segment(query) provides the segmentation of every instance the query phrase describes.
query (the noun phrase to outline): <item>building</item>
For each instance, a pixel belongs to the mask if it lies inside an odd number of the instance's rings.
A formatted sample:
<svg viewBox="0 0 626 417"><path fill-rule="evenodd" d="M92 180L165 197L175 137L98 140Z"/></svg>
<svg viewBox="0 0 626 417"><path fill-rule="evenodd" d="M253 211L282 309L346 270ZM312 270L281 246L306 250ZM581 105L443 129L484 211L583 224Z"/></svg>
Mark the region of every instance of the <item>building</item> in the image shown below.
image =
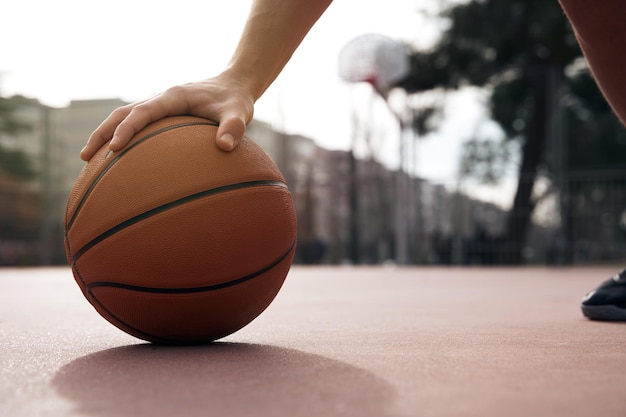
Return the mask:
<svg viewBox="0 0 626 417"><path fill-rule="evenodd" d="M478 202L465 195L449 191L444 187L388 169L373 159L354 160L350 152L326 150L317 146L311 138L279 132L266 123L256 120L248 126L246 134L262 147L275 162L285 177L295 202L298 218L298 244L296 263L337 263L351 262L373 264L394 260L403 263L465 263L466 256L480 233L495 233L506 213L496 207ZM63 108L51 108L31 99L13 98L20 104L16 116L33 129L12 137L0 137L0 143L4 148L18 149L29 155L38 174L28 187L40 197L41 222L36 245L25 244L17 237L0 236L0 254L6 246L36 253L36 259L28 262L43 264L64 262L63 231L64 215L68 194L85 163L79 158L79 153L92 131L116 108L127 103L117 99L87 100L73 101Z"/></svg>
<svg viewBox="0 0 626 417"><path fill-rule="evenodd" d="M73 101L65 108L54 108L41 104L38 100L14 96L11 101L15 106L14 117L29 128L14 135L0 135L0 143L5 149L18 150L27 155L36 173L36 177L27 186L38 196L41 215L37 242L26 242L18 236L11 236L11 245L6 244L9 238L0 236L0 240L6 243L0 247L23 248L11 258L29 259L21 262L40 264L60 263L64 260L63 237L63 219L67 198L73 184L84 164L79 157L79 153L90 134L111 111L126 103L118 99ZM35 250L37 255L20 253Z"/></svg>
<svg viewBox="0 0 626 417"><path fill-rule="evenodd" d="M80 151L95 128L115 109L128 103L118 99L77 100L62 108L54 108L41 104L38 100L19 97L9 99L16 105L15 118L30 128L15 135L0 135L0 143L5 149L18 150L27 155L37 173L36 178L27 185L31 192L39 197L39 206L42 217L37 242L29 242L25 244L19 236L0 236L0 250L10 246L12 252L17 246L28 252L37 252L36 257L29 253L27 263L46 264L64 262L63 229L65 208L68 196L78 175L86 163L79 158ZM295 135L286 135L276 131L268 124L258 121L252 121L246 134L254 139L280 167L292 189L300 189L307 174L305 161L309 161L316 147L311 139ZM5 187L0 192L8 192ZM18 254L18 258L27 258Z"/></svg>

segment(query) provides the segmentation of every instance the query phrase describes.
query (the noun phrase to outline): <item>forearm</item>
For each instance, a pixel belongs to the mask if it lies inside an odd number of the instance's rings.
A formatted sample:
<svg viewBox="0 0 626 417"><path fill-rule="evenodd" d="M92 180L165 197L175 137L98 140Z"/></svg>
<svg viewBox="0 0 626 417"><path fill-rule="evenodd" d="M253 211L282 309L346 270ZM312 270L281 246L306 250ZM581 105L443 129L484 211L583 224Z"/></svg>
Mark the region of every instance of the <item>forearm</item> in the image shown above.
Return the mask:
<svg viewBox="0 0 626 417"><path fill-rule="evenodd" d="M239 43L229 63L223 72L211 78L170 88L157 96L121 107L112 112L92 134L81 152L81 158L87 161L108 141L110 150L119 151L131 140L134 135L150 123L168 116L181 115L193 115L218 122L219 126L216 136L216 145L224 151L232 151L240 141L253 114L255 103L276 78L308 32L333 0L253 0L251 9Z"/></svg>
<svg viewBox="0 0 626 417"><path fill-rule="evenodd" d="M255 101L262 95L280 73L310 29L333 0L254 0L239 43L224 73L233 74L233 78L239 80L252 95Z"/></svg>
<svg viewBox="0 0 626 417"><path fill-rule="evenodd" d="M626 26L623 21L626 16L626 2L622 0L602 0L598 1L582 0L559 0L575 30L576 35L594 76L603 93L623 123L626 123L626 83L624 77L626 65L626 56L623 52L626 46Z"/></svg>

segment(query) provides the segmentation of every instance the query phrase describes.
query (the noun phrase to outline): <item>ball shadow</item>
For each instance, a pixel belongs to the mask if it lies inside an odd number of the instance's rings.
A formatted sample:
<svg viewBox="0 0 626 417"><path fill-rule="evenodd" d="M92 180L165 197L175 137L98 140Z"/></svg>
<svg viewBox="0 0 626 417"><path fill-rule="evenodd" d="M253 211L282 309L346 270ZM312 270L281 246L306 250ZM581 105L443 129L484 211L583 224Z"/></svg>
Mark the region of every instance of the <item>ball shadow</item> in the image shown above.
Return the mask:
<svg viewBox="0 0 626 417"><path fill-rule="evenodd" d="M183 415L187 417L214 415L230 416L325 416L344 415L388 417L395 392L388 383L368 371L322 356L274 346L232 343L216 343L208 346L180 347L168 347L145 344L110 349L79 358L62 367L53 378L52 384L59 394L73 402L78 413L93 416L146 417Z"/></svg>

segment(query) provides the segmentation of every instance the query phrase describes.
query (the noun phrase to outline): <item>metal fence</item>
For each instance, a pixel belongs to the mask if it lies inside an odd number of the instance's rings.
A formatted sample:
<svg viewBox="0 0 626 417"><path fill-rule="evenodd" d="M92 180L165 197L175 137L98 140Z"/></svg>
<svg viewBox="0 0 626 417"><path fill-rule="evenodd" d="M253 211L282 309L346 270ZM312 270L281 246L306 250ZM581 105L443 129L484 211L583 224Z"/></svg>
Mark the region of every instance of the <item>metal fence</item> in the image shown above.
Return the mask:
<svg viewBox="0 0 626 417"><path fill-rule="evenodd" d="M596 171L573 172L560 182L561 189L553 188L549 180L540 180L548 190L535 207L532 223L522 238L512 241L502 238L505 225L511 213L502 202L491 201L483 194L479 199L469 190L453 182L438 183L412 178L399 182L399 174L361 163L355 193L350 178L342 172L343 155L330 161L336 171L308 171L305 179L293 178L291 186L297 207L300 224L297 263L351 263L374 264L389 262L427 265L431 264L486 265L506 263L507 253L521 249L523 264L581 265L626 262L626 171ZM51 204L35 185L9 181L0 177L0 265L35 265L64 263L62 212L51 213L43 207L63 206L63 200Z"/></svg>
<svg viewBox="0 0 626 417"><path fill-rule="evenodd" d="M434 262L446 264L506 264L508 259L516 259L511 253L521 251L521 264L568 265L626 262L626 171L595 170L571 172L559 182L560 188L556 188L554 182L542 177L535 184L535 206L530 225L512 240L505 237L507 222L515 218L509 207L501 205L501 198L494 198L498 203L474 199L468 194L458 195L452 204L457 213L448 212L444 218L434 218L430 221L457 225L430 235L430 247L437 249L431 258ZM435 217L442 214L440 207L432 212Z"/></svg>

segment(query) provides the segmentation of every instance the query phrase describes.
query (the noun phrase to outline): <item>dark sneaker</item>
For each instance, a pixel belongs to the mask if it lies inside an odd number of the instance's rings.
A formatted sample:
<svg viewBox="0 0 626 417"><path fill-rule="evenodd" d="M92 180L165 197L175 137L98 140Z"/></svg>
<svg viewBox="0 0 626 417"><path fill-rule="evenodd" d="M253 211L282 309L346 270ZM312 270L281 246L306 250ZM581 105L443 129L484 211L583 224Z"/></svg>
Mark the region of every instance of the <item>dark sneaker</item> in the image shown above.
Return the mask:
<svg viewBox="0 0 626 417"><path fill-rule="evenodd" d="M604 282L594 290L588 293L583 299L581 307L584 316L592 320L615 321L626 321L626 269Z"/></svg>

